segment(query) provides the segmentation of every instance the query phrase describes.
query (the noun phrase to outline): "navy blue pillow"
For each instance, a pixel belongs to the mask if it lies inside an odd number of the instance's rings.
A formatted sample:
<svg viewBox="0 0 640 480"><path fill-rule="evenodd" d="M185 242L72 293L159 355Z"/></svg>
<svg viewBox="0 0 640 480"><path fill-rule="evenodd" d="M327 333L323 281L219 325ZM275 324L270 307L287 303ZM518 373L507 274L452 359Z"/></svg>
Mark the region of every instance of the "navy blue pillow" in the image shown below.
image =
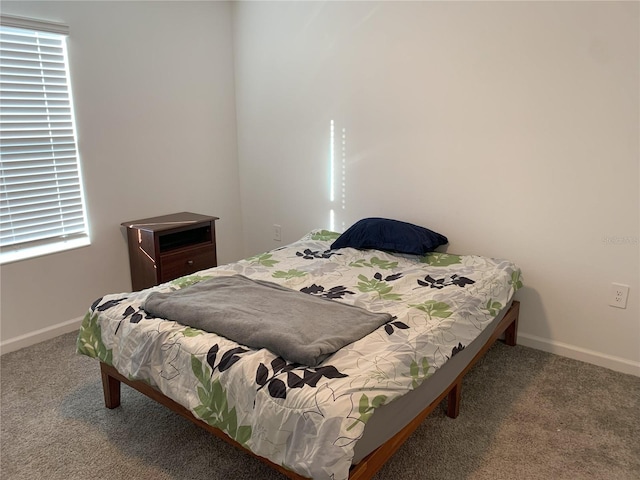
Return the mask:
<svg viewBox="0 0 640 480"><path fill-rule="evenodd" d="M446 237L429 229L401 221L381 218L368 218L358 221L337 238L331 246L331 249L350 247L358 249L373 249L419 255L423 255L448 242Z"/></svg>

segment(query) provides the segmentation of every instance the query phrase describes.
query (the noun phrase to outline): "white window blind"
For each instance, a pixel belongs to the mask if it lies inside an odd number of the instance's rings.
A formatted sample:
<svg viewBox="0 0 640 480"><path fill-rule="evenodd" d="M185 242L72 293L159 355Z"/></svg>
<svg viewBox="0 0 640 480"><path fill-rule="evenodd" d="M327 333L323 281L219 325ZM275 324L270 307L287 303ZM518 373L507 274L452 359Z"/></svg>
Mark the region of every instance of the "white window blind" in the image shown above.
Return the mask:
<svg viewBox="0 0 640 480"><path fill-rule="evenodd" d="M6 262L89 244L89 240L77 148L66 49L66 37L63 26L22 19L1 17L0 34L0 261ZM30 28L19 28L19 24Z"/></svg>

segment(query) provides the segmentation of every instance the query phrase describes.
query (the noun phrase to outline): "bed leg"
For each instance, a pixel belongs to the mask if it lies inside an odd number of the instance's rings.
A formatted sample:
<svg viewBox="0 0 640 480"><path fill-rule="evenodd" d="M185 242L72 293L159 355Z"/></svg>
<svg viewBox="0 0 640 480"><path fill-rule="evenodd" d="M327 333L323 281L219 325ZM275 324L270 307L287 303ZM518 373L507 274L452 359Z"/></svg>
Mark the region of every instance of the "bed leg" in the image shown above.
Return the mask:
<svg viewBox="0 0 640 480"><path fill-rule="evenodd" d="M516 311L516 315L512 323L506 328L505 333L505 343L509 346L515 346L517 342L517 335L518 317Z"/></svg>
<svg viewBox="0 0 640 480"><path fill-rule="evenodd" d="M452 388L449 392L447 398L447 416L454 419L459 415L460 403L461 395L461 391L462 385L460 380Z"/></svg>
<svg viewBox="0 0 640 480"><path fill-rule="evenodd" d="M105 368L105 364L101 363L101 373L104 398L106 408L112 409L120 406L120 402L121 382L117 379L109 375Z"/></svg>

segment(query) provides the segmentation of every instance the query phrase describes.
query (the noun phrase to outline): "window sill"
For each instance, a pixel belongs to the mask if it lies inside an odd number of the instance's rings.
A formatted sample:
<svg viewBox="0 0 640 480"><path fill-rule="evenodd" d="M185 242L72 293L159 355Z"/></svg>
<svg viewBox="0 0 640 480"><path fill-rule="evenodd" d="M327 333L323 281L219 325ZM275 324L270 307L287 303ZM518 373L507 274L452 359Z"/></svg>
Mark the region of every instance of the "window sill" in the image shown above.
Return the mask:
<svg viewBox="0 0 640 480"><path fill-rule="evenodd" d="M23 248L16 250L11 250L0 253L0 265L6 264L38 257L51 254L88 246L90 245L90 239L86 237L65 241L61 241L56 243L31 247Z"/></svg>

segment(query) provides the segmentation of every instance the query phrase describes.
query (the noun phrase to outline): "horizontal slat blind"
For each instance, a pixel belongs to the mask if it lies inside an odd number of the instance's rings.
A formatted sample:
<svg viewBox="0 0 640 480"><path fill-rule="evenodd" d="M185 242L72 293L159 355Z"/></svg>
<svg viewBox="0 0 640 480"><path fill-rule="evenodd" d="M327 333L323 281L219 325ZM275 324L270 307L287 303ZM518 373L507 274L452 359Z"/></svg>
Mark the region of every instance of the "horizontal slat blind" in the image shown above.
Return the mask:
<svg viewBox="0 0 640 480"><path fill-rule="evenodd" d="M65 36L60 34L6 26L4 18L0 33L0 243L3 252L74 239L88 236L77 151L67 65Z"/></svg>

